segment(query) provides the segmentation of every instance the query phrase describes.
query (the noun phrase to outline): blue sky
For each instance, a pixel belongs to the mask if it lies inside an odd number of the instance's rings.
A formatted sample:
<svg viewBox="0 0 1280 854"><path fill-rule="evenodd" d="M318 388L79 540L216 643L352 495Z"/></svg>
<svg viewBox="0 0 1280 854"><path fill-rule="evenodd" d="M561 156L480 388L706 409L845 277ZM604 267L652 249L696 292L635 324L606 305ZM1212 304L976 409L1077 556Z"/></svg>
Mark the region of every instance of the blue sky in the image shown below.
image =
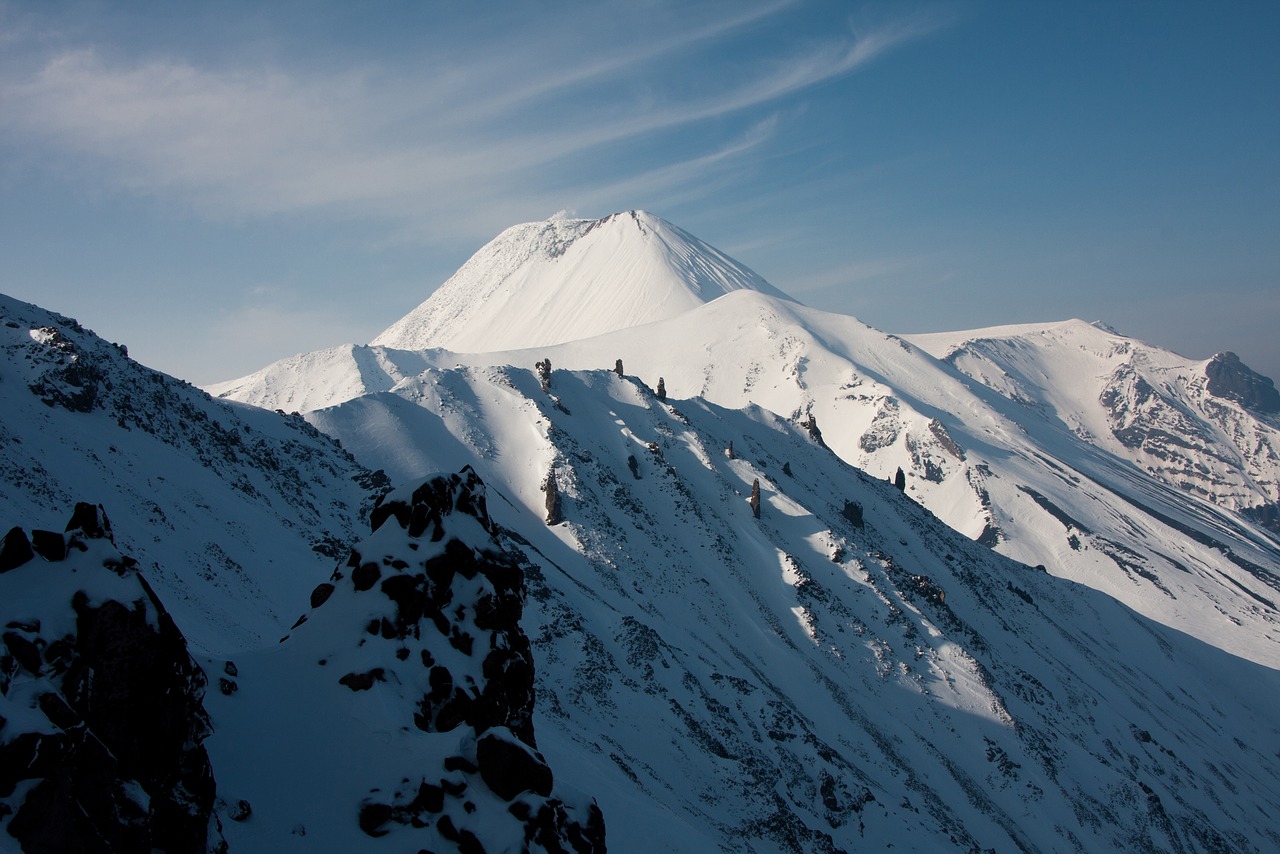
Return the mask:
<svg viewBox="0 0 1280 854"><path fill-rule="evenodd" d="M73 315L147 364L199 383L234 377L294 352L369 339L427 296L474 251L506 226L566 210L584 217L644 207L720 247L801 300L900 333L1084 317L1199 359L1228 348L1273 378L1280 369L1280 3L1070 2L840 3L836 2L414 3L0 3L0 291Z"/></svg>

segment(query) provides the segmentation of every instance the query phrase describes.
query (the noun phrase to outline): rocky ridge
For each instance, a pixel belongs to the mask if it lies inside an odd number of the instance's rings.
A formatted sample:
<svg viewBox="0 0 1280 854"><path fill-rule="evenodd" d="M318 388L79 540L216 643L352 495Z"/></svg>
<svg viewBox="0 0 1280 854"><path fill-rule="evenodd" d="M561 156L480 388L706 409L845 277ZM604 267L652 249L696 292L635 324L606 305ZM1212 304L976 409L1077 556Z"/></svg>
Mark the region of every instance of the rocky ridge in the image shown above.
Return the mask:
<svg viewBox="0 0 1280 854"><path fill-rule="evenodd" d="M226 747L212 746L216 764L223 750L238 751L242 725L269 720L290 727L282 684L306 700L311 716L326 705L335 720L359 720L367 732L340 734L344 743L361 744L362 735L388 733L396 757L378 760L384 750L370 744L355 785L330 787L324 781L346 776L346 768L309 759L310 779L299 778L288 746L261 745L273 770L248 769L252 782L229 760L225 786L233 797L252 805L252 818L227 830L232 846L256 847L298 825L296 809L281 793L317 787L335 794L324 825L318 817L301 822L307 833L348 840L359 848L485 851L567 852L599 854L605 850L604 818L592 799L564 793L538 748L533 725L535 673L529 641L520 626L525 594L521 569L495 542L483 483L472 470L434 478L389 493L372 512L371 533L354 548L348 561L310 593L311 608L267 658L237 660L237 688L214 708L215 721L227 714ZM254 681L254 673L289 672L289 678Z"/></svg>

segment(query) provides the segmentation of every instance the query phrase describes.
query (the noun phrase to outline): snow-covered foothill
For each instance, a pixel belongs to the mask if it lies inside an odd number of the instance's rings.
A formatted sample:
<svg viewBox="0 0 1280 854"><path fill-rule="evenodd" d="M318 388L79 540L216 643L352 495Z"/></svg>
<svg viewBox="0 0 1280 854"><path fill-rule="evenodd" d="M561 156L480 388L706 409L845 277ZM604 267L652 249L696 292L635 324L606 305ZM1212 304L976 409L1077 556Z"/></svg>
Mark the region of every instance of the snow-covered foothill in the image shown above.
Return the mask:
<svg viewBox="0 0 1280 854"><path fill-rule="evenodd" d="M1045 414L1052 404L1029 405L1030 396L1009 396L904 340L869 327L852 317L823 312L752 290L738 290L670 319L551 347L477 354L422 351L435 368L397 381L387 390L306 417L323 430L339 437L368 465L380 468L391 450L437 464L454 440L425 440L440 431L392 398L418 403L445 419L482 418L487 401L448 395L454 365L528 367L548 359L555 370L605 368L621 359L627 372L656 387L660 378L672 398L697 396L731 408L757 404L793 420L816 423L825 443L844 460L883 479L906 472L906 492L958 531L1017 559L1105 592L1147 616L1262 664L1280 666L1280 545L1259 521L1231 510L1230 489L1207 493L1145 473L1111 446ZM1250 458L1208 442L1204 454L1185 448L1186 465L1218 473L1219 483L1260 483L1280 475L1280 463L1265 452ZM297 374L294 396L333 401L332 389L358 387L338 377L355 375L350 363ZM378 426L377 453L358 450L332 418L353 422L367 417ZM1233 414L1236 433L1265 437L1273 431L1266 420L1229 401L1214 405ZM1071 366L1077 388L1090 375ZM1212 437L1224 431L1207 423L1201 431Z"/></svg>

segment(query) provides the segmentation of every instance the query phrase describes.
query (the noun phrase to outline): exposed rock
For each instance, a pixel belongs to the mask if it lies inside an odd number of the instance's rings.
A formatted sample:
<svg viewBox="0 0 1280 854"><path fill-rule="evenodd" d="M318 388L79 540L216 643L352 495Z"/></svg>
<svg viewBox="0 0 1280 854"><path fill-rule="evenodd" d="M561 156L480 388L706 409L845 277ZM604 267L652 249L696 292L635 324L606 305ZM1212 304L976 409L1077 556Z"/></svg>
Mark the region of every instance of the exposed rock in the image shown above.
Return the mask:
<svg viewBox="0 0 1280 854"><path fill-rule="evenodd" d="M800 422L800 426L805 429L810 438L817 444L822 447L827 447L823 438L822 433L818 426L816 417L811 411L806 418Z"/></svg>
<svg viewBox="0 0 1280 854"><path fill-rule="evenodd" d="M14 527L6 534L0 547L0 574L21 566L35 557L30 541L24 530L19 527Z"/></svg>
<svg viewBox="0 0 1280 854"><path fill-rule="evenodd" d="M102 506L79 501L75 506L72 516L65 529L66 533L79 530L84 537L91 539L106 539L113 540L110 523Z"/></svg>
<svg viewBox="0 0 1280 854"><path fill-rule="evenodd" d="M532 791L544 797L550 796L553 783L553 774L540 754L520 742L506 728L494 727L479 738L476 749L480 775L489 789L508 802L521 792Z"/></svg>
<svg viewBox="0 0 1280 854"><path fill-rule="evenodd" d="M483 851L478 838L503 825L487 813L493 800L468 794L482 785L506 802L516 798L529 805L523 836L508 843L511 849L589 852L604 851L604 820L593 803L577 808L553 796L553 772L537 752L532 720L535 678L529 641L520 626L525 594L522 570L491 538L496 529L487 514L483 482L468 467L458 474L437 478L387 495L370 518L377 533L355 547L348 565L355 568L349 580L336 573L306 629L327 632L326 614L338 614L359 595L361 662L380 666L345 673L338 681L355 692L352 701L394 702L407 686L422 685L421 694L406 696L405 724L447 745L437 769L423 768L421 777L374 791L358 806L358 824L369 836L380 837L399 827L423 830L421 846L431 850ZM475 665L459 665L459 652Z"/></svg>
<svg viewBox="0 0 1280 854"><path fill-rule="evenodd" d="M381 572L375 563L363 563L358 566L352 571L351 578L355 590L359 591L363 591L371 589L381 576Z"/></svg>
<svg viewBox="0 0 1280 854"><path fill-rule="evenodd" d="M929 431L945 451L960 461L964 461L966 457L964 450L959 446L944 425L937 418L929 420Z"/></svg>
<svg viewBox="0 0 1280 854"><path fill-rule="evenodd" d="M31 544L34 552L49 561L62 561L66 555L66 541L64 535L56 532L41 530L33 530L31 534Z"/></svg>
<svg viewBox="0 0 1280 854"><path fill-rule="evenodd" d="M334 585L326 582L319 585L311 592L310 603L312 608L319 608L332 594L334 589Z"/></svg>
<svg viewBox="0 0 1280 854"><path fill-rule="evenodd" d="M1251 411L1267 414L1280 413L1280 392L1276 388L1273 380L1257 373L1244 364L1235 353L1227 351L1215 355L1204 368L1208 379L1207 392L1217 397L1234 401Z"/></svg>
<svg viewBox="0 0 1280 854"><path fill-rule="evenodd" d="M46 532L35 538L45 559L60 552L60 566L20 565L0 579L0 619L11 628L2 637L17 666L26 671L24 690L37 699L32 708L47 719L46 727L5 738L0 726L0 812L13 812L6 831L27 851L206 851L215 791L212 769L201 742L212 732L203 705L206 677L188 654L185 640L148 584L114 548L110 524L100 506L79 503L65 535ZM4 592L5 583L30 583L23 573L40 572L42 585L65 593L60 607L48 605L60 596L42 596L42 606Z"/></svg>
<svg viewBox="0 0 1280 854"><path fill-rule="evenodd" d="M548 526L554 526L563 521L562 504L554 471L549 472L543 486L545 494L546 522Z"/></svg>

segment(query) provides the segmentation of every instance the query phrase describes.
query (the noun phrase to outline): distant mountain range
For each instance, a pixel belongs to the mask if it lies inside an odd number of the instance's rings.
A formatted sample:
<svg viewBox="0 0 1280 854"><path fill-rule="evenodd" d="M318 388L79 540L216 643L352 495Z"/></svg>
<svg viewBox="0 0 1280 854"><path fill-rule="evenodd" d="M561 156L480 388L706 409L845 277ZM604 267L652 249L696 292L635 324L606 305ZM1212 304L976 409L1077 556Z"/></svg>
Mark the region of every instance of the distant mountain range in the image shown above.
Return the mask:
<svg viewBox="0 0 1280 854"><path fill-rule="evenodd" d="M557 219L506 230L427 300L371 342L295 356L204 392L139 366L72 320L3 298L1 379L5 540L0 566L0 836L39 851L53 833L141 846L206 829L186 850L600 851L1079 850L1265 851L1280 848L1280 654L1279 419L1275 386L1226 353L1198 363L1081 321L900 338L796 302L732 259L651 214L630 211L597 221ZM82 689L84 667L187 668L188 655L142 631L132 648L102 650L86 608L170 614L197 671L166 718L181 717L187 753L166 749L175 767L193 768L195 743L207 758L209 785L174 819L172 771L88 759L90 742L124 756L128 728ZM65 808L86 785L116 794L79 813Z"/></svg>

